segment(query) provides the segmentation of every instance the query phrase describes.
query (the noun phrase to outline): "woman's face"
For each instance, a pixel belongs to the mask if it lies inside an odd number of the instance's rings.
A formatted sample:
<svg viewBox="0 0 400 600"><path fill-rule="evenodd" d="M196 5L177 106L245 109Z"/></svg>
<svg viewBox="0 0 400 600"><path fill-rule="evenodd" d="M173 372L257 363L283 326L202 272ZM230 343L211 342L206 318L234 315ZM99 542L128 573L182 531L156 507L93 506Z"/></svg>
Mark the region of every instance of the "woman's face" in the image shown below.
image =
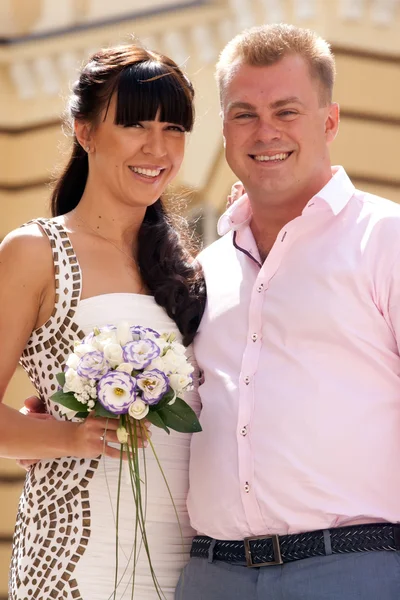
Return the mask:
<svg viewBox="0 0 400 600"><path fill-rule="evenodd" d="M90 131L89 180L99 186L113 197L120 199L132 206L146 207L152 204L162 195L170 181L176 176L183 161L185 145L185 129L180 125L158 121L159 113L154 121L141 121L130 126L116 125L114 122L116 106L116 95L111 100L105 119L103 114L99 123Z"/></svg>

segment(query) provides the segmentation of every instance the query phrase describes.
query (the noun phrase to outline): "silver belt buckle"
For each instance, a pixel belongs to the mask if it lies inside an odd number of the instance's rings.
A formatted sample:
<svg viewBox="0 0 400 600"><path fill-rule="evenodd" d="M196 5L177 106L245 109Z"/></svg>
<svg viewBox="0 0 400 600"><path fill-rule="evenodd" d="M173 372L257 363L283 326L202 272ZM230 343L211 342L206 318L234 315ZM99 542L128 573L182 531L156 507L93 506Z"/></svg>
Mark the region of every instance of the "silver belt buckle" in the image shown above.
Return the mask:
<svg viewBox="0 0 400 600"><path fill-rule="evenodd" d="M260 536L256 536L248 537L244 538L244 544L247 567L259 567L268 566L283 565L279 541L279 537L276 533L271 535ZM253 561L250 545L250 541L256 541L263 540L266 539L271 539L273 547L273 561L264 562L255 564Z"/></svg>

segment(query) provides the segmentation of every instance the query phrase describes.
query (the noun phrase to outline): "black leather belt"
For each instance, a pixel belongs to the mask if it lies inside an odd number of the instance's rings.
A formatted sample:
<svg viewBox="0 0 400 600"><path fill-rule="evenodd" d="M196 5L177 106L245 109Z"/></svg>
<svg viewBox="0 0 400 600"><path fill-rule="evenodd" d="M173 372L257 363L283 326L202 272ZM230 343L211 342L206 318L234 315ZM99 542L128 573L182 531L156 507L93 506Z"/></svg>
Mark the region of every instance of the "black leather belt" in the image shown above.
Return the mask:
<svg viewBox="0 0 400 600"><path fill-rule="evenodd" d="M246 563L248 567L271 566L308 558L333 554L374 551L400 551L400 524L386 524L378 523L336 528L283 536L271 535L248 537L241 541L234 541L214 540L206 536L196 536L193 541L190 556L194 557L231 562Z"/></svg>

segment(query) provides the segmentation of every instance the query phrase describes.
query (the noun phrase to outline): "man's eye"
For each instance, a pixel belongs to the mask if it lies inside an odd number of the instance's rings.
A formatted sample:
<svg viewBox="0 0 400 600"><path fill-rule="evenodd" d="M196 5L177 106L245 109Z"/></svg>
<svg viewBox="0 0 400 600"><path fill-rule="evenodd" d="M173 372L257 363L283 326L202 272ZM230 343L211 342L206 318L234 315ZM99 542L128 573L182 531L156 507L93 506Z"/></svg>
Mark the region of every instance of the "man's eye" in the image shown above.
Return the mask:
<svg viewBox="0 0 400 600"><path fill-rule="evenodd" d="M298 114L294 111L287 110L285 111L280 112L278 116L290 116Z"/></svg>
<svg viewBox="0 0 400 600"><path fill-rule="evenodd" d="M236 114L234 118L237 119L246 119L251 118L255 116L253 113L241 113L237 115Z"/></svg>

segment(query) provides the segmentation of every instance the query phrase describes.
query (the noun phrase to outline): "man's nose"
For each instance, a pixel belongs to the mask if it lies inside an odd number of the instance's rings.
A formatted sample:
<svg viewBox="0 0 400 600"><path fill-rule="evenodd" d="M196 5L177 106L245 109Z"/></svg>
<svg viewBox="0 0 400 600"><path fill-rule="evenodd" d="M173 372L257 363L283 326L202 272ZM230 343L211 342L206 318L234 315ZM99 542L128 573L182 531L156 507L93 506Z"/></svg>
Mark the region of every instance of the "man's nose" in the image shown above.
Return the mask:
<svg viewBox="0 0 400 600"><path fill-rule="evenodd" d="M259 123L256 134L257 134L258 141L269 142L269 141L278 140L281 138L281 132L277 126L272 122L268 120L260 120Z"/></svg>

